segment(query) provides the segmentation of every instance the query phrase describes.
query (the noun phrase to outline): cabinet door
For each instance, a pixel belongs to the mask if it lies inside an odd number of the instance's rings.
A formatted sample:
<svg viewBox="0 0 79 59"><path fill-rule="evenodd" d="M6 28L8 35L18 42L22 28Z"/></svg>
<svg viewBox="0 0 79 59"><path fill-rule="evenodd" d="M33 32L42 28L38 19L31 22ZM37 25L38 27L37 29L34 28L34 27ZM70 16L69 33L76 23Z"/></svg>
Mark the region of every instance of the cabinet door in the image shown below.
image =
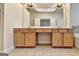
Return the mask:
<svg viewBox="0 0 79 59"><path fill-rule="evenodd" d="M36 42L35 33L33 32L29 32L25 34L25 46L28 47L35 47L36 46Z"/></svg>
<svg viewBox="0 0 79 59"><path fill-rule="evenodd" d="M71 33L64 33L64 35L63 42L64 40L63 45L65 47L73 47L73 34Z"/></svg>
<svg viewBox="0 0 79 59"><path fill-rule="evenodd" d="M17 33L14 33L15 45L16 46L24 46L24 34L20 32L15 32Z"/></svg>
<svg viewBox="0 0 79 59"><path fill-rule="evenodd" d="M52 46L55 47L62 47L62 34L60 33L52 33Z"/></svg>

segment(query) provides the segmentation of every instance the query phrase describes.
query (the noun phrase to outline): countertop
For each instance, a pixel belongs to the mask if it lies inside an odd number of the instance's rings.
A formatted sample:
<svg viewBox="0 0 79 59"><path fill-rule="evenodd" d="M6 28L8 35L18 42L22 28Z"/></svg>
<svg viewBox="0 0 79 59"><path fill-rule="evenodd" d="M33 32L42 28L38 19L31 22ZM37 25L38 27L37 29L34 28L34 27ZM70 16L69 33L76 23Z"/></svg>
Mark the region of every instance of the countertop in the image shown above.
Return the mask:
<svg viewBox="0 0 79 59"><path fill-rule="evenodd" d="M42 27L38 26L32 26L30 27L13 27L16 28L73 28L71 27L53 27L41 26Z"/></svg>

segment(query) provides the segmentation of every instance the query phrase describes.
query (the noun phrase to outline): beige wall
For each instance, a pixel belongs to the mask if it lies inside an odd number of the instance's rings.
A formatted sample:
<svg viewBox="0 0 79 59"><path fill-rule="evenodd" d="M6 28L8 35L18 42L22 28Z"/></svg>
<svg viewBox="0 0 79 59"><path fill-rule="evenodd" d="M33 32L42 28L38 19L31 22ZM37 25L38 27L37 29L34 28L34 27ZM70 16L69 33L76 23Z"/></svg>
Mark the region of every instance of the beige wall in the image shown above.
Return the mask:
<svg viewBox="0 0 79 59"><path fill-rule="evenodd" d="M30 26L30 14L24 7L22 10L22 19L23 23L22 26L25 27L25 28Z"/></svg>
<svg viewBox="0 0 79 59"><path fill-rule="evenodd" d="M3 24L3 20L4 16L3 18L4 12L4 4L2 3L0 3L0 52L3 52L3 26L4 22Z"/></svg>
<svg viewBox="0 0 79 59"><path fill-rule="evenodd" d="M10 50L14 48L13 34L13 28L16 27L22 27L22 9L20 5L15 3L16 4L12 3L14 4L10 3L5 3L4 8L4 52L10 51Z"/></svg>
<svg viewBox="0 0 79 59"><path fill-rule="evenodd" d="M26 12L25 10L21 4L17 3L5 3L4 8L4 52L8 52L14 49L14 45L13 32L13 28L17 28L20 27L18 28L28 27L29 25L28 21L29 23L29 15L30 15L27 10Z"/></svg>

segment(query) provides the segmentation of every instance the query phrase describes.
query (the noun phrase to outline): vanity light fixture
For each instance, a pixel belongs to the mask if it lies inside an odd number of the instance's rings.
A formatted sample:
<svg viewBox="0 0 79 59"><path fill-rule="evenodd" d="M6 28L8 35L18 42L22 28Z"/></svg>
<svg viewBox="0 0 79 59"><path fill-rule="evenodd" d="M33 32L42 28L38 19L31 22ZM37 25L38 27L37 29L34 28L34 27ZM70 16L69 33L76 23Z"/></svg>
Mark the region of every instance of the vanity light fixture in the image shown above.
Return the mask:
<svg viewBox="0 0 79 59"><path fill-rule="evenodd" d="M28 8L29 7L33 7L33 4L31 3L27 3Z"/></svg>
<svg viewBox="0 0 79 59"><path fill-rule="evenodd" d="M52 5L51 4L51 8L47 7L49 8L45 7L41 7L39 8L36 4L32 3L26 3L25 5L27 10L28 8L29 10L33 9L38 12L52 12L56 11L57 8L61 8L63 4L59 3L56 4L56 3Z"/></svg>
<svg viewBox="0 0 79 59"><path fill-rule="evenodd" d="M58 5L57 3L57 7L60 7L58 8L62 7L62 5L60 2Z"/></svg>

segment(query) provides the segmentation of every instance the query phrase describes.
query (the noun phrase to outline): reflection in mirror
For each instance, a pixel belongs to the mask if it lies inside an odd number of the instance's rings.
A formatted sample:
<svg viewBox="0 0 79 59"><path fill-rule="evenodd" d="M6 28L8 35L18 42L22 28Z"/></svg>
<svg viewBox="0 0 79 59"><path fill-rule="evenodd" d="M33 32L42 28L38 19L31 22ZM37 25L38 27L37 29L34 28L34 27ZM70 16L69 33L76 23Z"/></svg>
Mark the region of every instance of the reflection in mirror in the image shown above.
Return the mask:
<svg viewBox="0 0 79 59"><path fill-rule="evenodd" d="M50 26L50 19L40 19L40 26Z"/></svg>

